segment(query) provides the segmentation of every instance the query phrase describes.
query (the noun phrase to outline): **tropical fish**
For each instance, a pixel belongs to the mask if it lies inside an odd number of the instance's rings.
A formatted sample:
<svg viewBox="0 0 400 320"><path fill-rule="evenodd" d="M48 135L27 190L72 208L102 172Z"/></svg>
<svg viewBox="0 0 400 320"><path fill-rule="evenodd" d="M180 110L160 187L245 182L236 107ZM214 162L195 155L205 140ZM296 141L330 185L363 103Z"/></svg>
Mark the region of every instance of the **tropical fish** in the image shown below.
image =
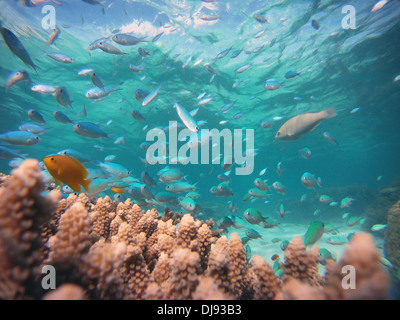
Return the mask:
<svg viewBox="0 0 400 320"><path fill-rule="evenodd" d="M95 69L86 68L85 69L81 69L78 73L78 75L82 76L90 74L95 71L93 70Z"/></svg>
<svg viewBox="0 0 400 320"><path fill-rule="evenodd" d="M135 92L135 98L138 100L136 101L142 102L150 93L151 92L141 89L137 89Z"/></svg>
<svg viewBox="0 0 400 320"><path fill-rule="evenodd" d="M347 208L352 204L355 199L348 197L346 197L342 199L340 203L340 207L343 208Z"/></svg>
<svg viewBox="0 0 400 320"><path fill-rule="evenodd" d="M185 59L185 60L182 65L182 69L185 69L189 64L192 59L192 55L191 55L189 56Z"/></svg>
<svg viewBox="0 0 400 320"><path fill-rule="evenodd" d="M310 149L306 147L300 150L299 151L299 155L304 159L309 159L311 157L312 153Z"/></svg>
<svg viewBox="0 0 400 320"><path fill-rule="evenodd" d="M152 40L152 42L156 42L157 40L161 38L161 36L165 33L163 32L160 33L155 36L154 37Z"/></svg>
<svg viewBox="0 0 400 320"><path fill-rule="evenodd" d="M25 159L25 156L27 155L23 155L19 154L13 150L8 148L4 146L0 146L0 158L7 159L11 159L18 158Z"/></svg>
<svg viewBox="0 0 400 320"><path fill-rule="evenodd" d="M186 197L187 198L182 199L179 203L183 209L188 211L191 212L195 210L196 204L194 200L190 198Z"/></svg>
<svg viewBox="0 0 400 320"><path fill-rule="evenodd" d="M304 244L307 246L311 245L317 242L322 236L324 232L324 223L323 223L319 221L314 221L312 222L311 222L305 235L304 236Z"/></svg>
<svg viewBox="0 0 400 320"><path fill-rule="evenodd" d="M112 187L111 186L111 191L116 194L123 194L125 193L125 189L124 188Z"/></svg>
<svg viewBox="0 0 400 320"><path fill-rule="evenodd" d="M197 133L199 130L199 126L191 115L186 109L181 106L175 101L174 106L178 114L178 115L187 128L191 131Z"/></svg>
<svg viewBox="0 0 400 320"><path fill-rule="evenodd" d="M164 81L157 89L156 89L151 92L143 99L142 103L142 107L143 107L147 106L150 102L154 100L159 93L162 88L164 87L165 83Z"/></svg>
<svg viewBox="0 0 400 320"><path fill-rule="evenodd" d="M67 156L75 158L79 161L83 163L92 161L87 156L80 152L72 149L65 149L58 152L59 155Z"/></svg>
<svg viewBox="0 0 400 320"><path fill-rule="evenodd" d="M98 76L96 72L95 73L94 71L90 73L90 77L92 81L93 84L97 87L103 90L104 90L104 86L102 81L99 76Z"/></svg>
<svg viewBox="0 0 400 320"><path fill-rule="evenodd" d="M42 124L46 124L46 122L43 117L40 113L39 111L33 109L29 109L31 110L28 110L28 115L31 119L31 120Z"/></svg>
<svg viewBox="0 0 400 320"><path fill-rule="evenodd" d="M50 85L42 84L35 84L37 85L33 85L31 88L32 91L42 94L54 94L56 90L59 87Z"/></svg>
<svg viewBox="0 0 400 320"><path fill-rule="evenodd" d="M103 40L102 40L98 42L97 43L97 47L103 51L110 54L121 55L125 55L128 53L125 53L120 50L114 46L107 42Z"/></svg>
<svg viewBox="0 0 400 320"><path fill-rule="evenodd" d="M249 208L244 211L243 215L247 221L251 224L259 224L266 221L267 217L263 216L263 215L261 212L254 208Z"/></svg>
<svg viewBox="0 0 400 320"><path fill-rule="evenodd" d="M281 182L277 181L272 184L272 185L276 192L283 194L286 194L286 190L284 186Z"/></svg>
<svg viewBox="0 0 400 320"><path fill-rule="evenodd" d="M265 82L264 87L265 89L270 91L274 91L280 89L282 85L282 83L281 83L275 79L269 79Z"/></svg>
<svg viewBox="0 0 400 320"><path fill-rule="evenodd" d="M129 65L129 69L136 73L140 72L145 70L145 66L138 66L131 64Z"/></svg>
<svg viewBox="0 0 400 320"><path fill-rule="evenodd" d="M54 111L53 114L54 118L59 122L66 124L69 123L73 123L73 121L67 116L63 113L60 111Z"/></svg>
<svg viewBox="0 0 400 320"><path fill-rule="evenodd" d="M286 212L283 204L280 204L279 211L279 213L282 219L284 217Z"/></svg>
<svg viewBox="0 0 400 320"><path fill-rule="evenodd" d="M22 80L27 80L25 81L31 82L31 80L27 71L23 70L18 70L10 73L6 81L5 88L6 92L7 92L9 88Z"/></svg>
<svg viewBox="0 0 400 320"><path fill-rule="evenodd" d="M301 74L295 71L289 71L285 74L285 78L287 79L291 79L296 77L297 76Z"/></svg>
<svg viewBox="0 0 400 320"><path fill-rule="evenodd" d="M371 227L371 231L381 231L386 229L387 227L387 225L385 224L376 224Z"/></svg>
<svg viewBox="0 0 400 320"><path fill-rule="evenodd" d="M274 123L272 121L264 120L261 123L261 127L265 129L269 129L269 128L273 127Z"/></svg>
<svg viewBox="0 0 400 320"><path fill-rule="evenodd" d="M336 111L334 107L315 113L304 113L296 116L290 119L280 128L276 134L275 139L282 141L293 141L298 139L315 129L323 120L331 118L336 116Z"/></svg>
<svg viewBox="0 0 400 320"><path fill-rule="evenodd" d="M246 64L241 66L235 70L235 73L239 73L239 74L244 72L248 70L251 66L252 68L252 64Z"/></svg>
<svg viewBox="0 0 400 320"><path fill-rule="evenodd" d="M328 243L332 245L343 245L348 243L348 240L342 237L338 236L331 236L325 241Z"/></svg>
<svg viewBox="0 0 400 320"><path fill-rule="evenodd" d="M330 196L326 195L321 195L319 198L319 200L321 203L328 204L332 202L333 200Z"/></svg>
<svg viewBox="0 0 400 320"><path fill-rule="evenodd" d="M51 53L44 52L44 55L47 56L52 59L58 62L67 64L74 63L75 61L75 59L65 54L57 52L49 52Z"/></svg>
<svg viewBox="0 0 400 320"><path fill-rule="evenodd" d="M314 19L313 19L311 23L312 27L317 30L320 28L320 25L318 21Z"/></svg>
<svg viewBox="0 0 400 320"><path fill-rule="evenodd" d="M108 155L104 158L104 162L111 162L115 160L116 158L116 156L114 155Z"/></svg>
<svg viewBox="0 0 400 320"><path fill-rule="evenodd" d="M46 129L38 125L31 123L26 123L19 126L19 130L24 131L26 131L38 135L36 134L41 134L46 132Z"/></svg>
<svg viewBox="0 0 400 320"><path fill-rule="evenodd" d="M93 99L98 100L106 97L112 93L118 90L119 86L118 84L117 86L113 88L103 87L102 89L97 87L94 87L90 89L85 93L85 97L89 99Z"/></svg>
<svg viewBox="0 0 400 320"><path fill-rule="evenodd" d="M135 45L141 42L143 42L146 40L142 40L145 38L137 38L131 35L127 34L115 34L112 38L113 41L121 45L128 46L130 46Z"/></svg>
<svg viewBox="0 0 400 320"><path fill-rule="evenodd" d="M235 58L240 55L240 53L244 50L242 49L238 50L235 50L232 54L230 58L233 59L231 58Z"/></svg>
<svg viewBox="0 0 400 320"><path fill-rule="evenodd" d="M57 39L61 32L59 28L56 28L51 34L49 37L48 41L46 43L47 46L52 45Z"/></svg>
<svg viewBox="0 0 400 320"><path fill-rule="evenodd" d="M141 175L142 180L146 185L151 186L156 186L157 184L157 182L153 180L153 179L148 172L144 171L143 171Z"/></svg>
<svg viewBox="0 0 400 320"><path fill-rule="evenodd" d="M80 193L82 185L87 192L92 181L87 179L88 175L88 170L76 159L71 157L59 155L54 155L43 158L43 161L48 171L54 179L56 183L60 185L65 184L75 191Z"/></svg>
<svg viewBox="0 0 400 320"><path fill-rule="evenodd" d="M24 131L10 131L3 134L0 134L0 141L2 141L6 142L10 144L16 145L31 146L36 144L40 142L41 138L34 134L30 132Z"/></svg>
<svg viewBox="0 0 400 320"><path fill-rule="evenodd" d="M339 144L335 138L332 133L328 132L324 132L323 135L325 139L329 141L337 144L338 146Z"/></svg>
<svg viewBox="0 0 400 320"><path fill-rule="evenodd" d="M150 54L149 52L142 48L138 48L138 51L140 55L142 58L143 59L147 56L151 55Z"/></svg>
<svg viewBox="0 0 400 320"><path fill-rule="evenodd" d="M332 259L330 260L336 261L336 260L330 251L324 248L320 248L320 254L319 263L323 264L321 265L326 265L326 260Z"/></svg>
<svg viewBox="0 0 400 320"><path fill-rule="evenodd" d="M147 120L145 118L138 110L134 109L132 111L131 109L131 114L134 119L139 121L143 121L143 122Z"/></svg>
<svg viewBox="0 0 400 320"><path fill-rule="evenodd" d="M245 233L247 237L249 237L251 239L255 239L262 238L261 234L255 230L253 229L247 229Z"/></svg>
<svg viewBox="0 0 400 320"><path fill-rule="evenodd" d="M381 0L377 2L376 2L374 6L373 7L370 12L373 13L377 12L378 11L384 7L389 1L390 0Z"/></svg>
<svg viewBox="0 0 400 320"><path fill-rule="evenodd" d="M362 217L357 216L355 217L348 217L346 221L346 225L350 227L357 225L362 219Z"/></svg>
<svg viewBox="0 0 400 320"><path fill-rule="evenodd" d="M259 189L263 191L265 191L269 189L267 184L267 180L263 180L260 178L256 178L254 181L254 185Z"/></svg>
<svg viewBox="0 0 400 320"><path fill-rule="evenodd" d="M28 52L25 48L21 42L15 35L12 31L3 27L0 27L0 31L5 42L8 47L14 55L15 55L20 59L27 65L31 66L36 72L36 68L38 68L38 66L34 64Z"/></svg>
<svg viewBox="0 0 400 320"><path fill-rule="evenodd" d="M196 185L195 184L193 185L186 182L180 181L173 181L166 186L166 191L173 193L180 193L194 190L196 189Z"/></svg>
<svg viewBox="0 0 400 320"><path fill-rule="evenodd" d="M308 188L314 188L316 184L317 185L321 187L322 183L322 181L320 177L317 178L316 176L308 172L306 172L302 175L301 180L301 182Z"/></svg>
<svg viewBox="0 0 400 320"><path fill-rule="evenodd" d="M248 193L251 197L260 199L267 198L268 196L268 194L264 191L257 188L250 188L252 189L248 190Z"/></svg>
<svg viewBox="0 0 400 320"><path fill-rule="evenodd" d="M59 104L67 108L67 107L71 107L72 109L72 105L73 101L70 100L70 97L68 91L65 87L58 87L55 91L55 93L54 94Z"/></svg>
<svg viewBox="0 0 400 320"><path fill-rule="evenodd" d="M168 184L174 181L181 180L183 177L184 176L182 172L179 168L168 168L167 170L162 172L159 177L159 180L166 184Z"/></svg>
<svg viewBox="0 0 400 320"><path fill-rule="evenodd" d="M316 209L313 214L314 216L318 216L321 212L321 210L317 209Z"/></svg>
<svg viewBox="0 0 400 320"><path fill-rule="evenodd" d="M126 167L120 164L109 162L105 163L99 163L100 168L113 175L121 179L124 178L129 177L131 173Z"/></svg>
<svg viewBox="0 0 400 320"><path fill-rule="evenodd" d="M235 205L233 201L228 201L228 203L227 201L230 212L234 213L237 210Z"/></svg>
<svg viewBox="0 0 400 320"><path fill-rule="evenodd" d="M283 240L280 245L281 250L284 251L286 250L289 244L289 241L287 240Z"/></svg>
<svg viewBox="0 0 400 320"><path fill-rule="evenodd" d="M282 162L280 162L277 164L277 168L276 169L279 176L283 175L282 174Z"/></svg>
<svg viewBox="0 0 400 320"><path fill-rule="evenodd" d="M73 131L78 134L87 137L92 138L96 138L109 137L108 134L103 131L100 127L93 123L89 122L77 122L73 127Z"/></svg>

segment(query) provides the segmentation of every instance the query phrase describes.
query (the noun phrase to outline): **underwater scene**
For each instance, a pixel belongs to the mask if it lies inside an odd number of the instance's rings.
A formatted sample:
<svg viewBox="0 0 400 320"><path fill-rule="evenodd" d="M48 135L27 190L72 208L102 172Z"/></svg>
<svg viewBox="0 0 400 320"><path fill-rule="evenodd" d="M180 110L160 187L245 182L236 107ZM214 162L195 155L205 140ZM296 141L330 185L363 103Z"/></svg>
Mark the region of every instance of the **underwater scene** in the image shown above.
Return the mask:
<svg viewBox="0 0 400 320"><path fill-rule="evenodd" d="M0 299L267 300L319 299L400 299L400 275L400 0L265 0L103 0L1 0L0 5L0 271Z"/></svg>

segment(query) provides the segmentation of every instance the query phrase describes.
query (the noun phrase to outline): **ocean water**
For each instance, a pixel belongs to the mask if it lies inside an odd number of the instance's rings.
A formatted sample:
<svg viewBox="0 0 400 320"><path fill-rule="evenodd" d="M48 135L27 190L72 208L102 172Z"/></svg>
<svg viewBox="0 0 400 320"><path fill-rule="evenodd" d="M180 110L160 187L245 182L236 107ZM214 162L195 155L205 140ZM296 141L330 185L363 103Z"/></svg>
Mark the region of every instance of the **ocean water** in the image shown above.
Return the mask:
<svg viewBox="0 0 400 320"><path fill-rule="evenodd" d="M203 208L198 218L218 220L225 216L235 215L241 219L244 229L229 228L227 233L236 232L243 236L247 228L256 228L264 238L250 241L251 251L267 258L279 251L279 244L272 243L272 238L288 239L296 235L303 236L311 221L318 220L337 226L341 236L362 230L373 233L378 247L383 249L383 232L371 232L372 223L386 224L385 217L381 216L372 222L363 213L371 203L371 195L378 195L380 190L391 186L400 173L400 109L400 81L394 81L400 73L400 1L391 0L377 12L370 12L377 0L353 0L355 29L346 29L347 12L341 13L348 1L221 1L108 1L103 5L93 5L76 0L53 2L2 0L0 4L0 22L18 37L38 67L36 72L11 53L4 41L0 41L0 85L4 87L10 71L26 69L33 83L66 87L73 102L71 110L58 104L54 96L33 92L24 80L0 92L0 133L17 130L22 123L32 122L26 113L30 109L38 110L46 120L46 133L40 135L42 141L34 146L14 146L2 141L1 145L40 160L47 156L68 148L80 151L92 159L85 167L94 168L109 154L116 155L115 162L131 170L131 175L139 179L145 170L157 181L157 172L167 166L161 164L145 166L141 160L147 153L138 146L145 141L148 130L168 126L169 121L181 121L174 107L174 100L189 111L198 107L198 96L204 92L214 100L200 107L195 119L208 121L201 129L249 129L254 131L254 168L250 175L235 175L236 164L231 168L229 185L235 195L228 197L214 197L209 190L220 183L217 176L224 172L220 164L176 164L184 173L187 181L196 185L200 197L193 200ZM277 141L274 136L283 124L296 115L324 110L334 106L338 116L323 121L312 131L295 141ZM75 133L72 125L56 122L52 114L56 109L62 111L75 122L88 121L100 126L111 137L98 139L84 137ZM89 76L81 76L77 73L84 68L93 68L106 87L119 89L100 102L85 98L86 91L94 87ZM248 224L243 217L244 210L252 206L281 225L277 228L267 229ZM269 182L269 198L241 201L263 168L267 171L261 178ZM46 5L52 6L56 13L55 22L61 33L53 45L45 46L52 31L41 26L46 15L41 9ZM103 38L126 54L116 55L88 48L92 41ZM151 91L166 83L153 101L145 107L134 97L137 89ZM130 34L147 41L133 46L122 46L110 39L117 33ZM308 189L299 180L306 171L322 179L322 186ZM43 52L61 52L75 59L71 64L60 63L45 56ZM342 217L345 212L365 218L362 223L349 228ZM316 243L340 254L345 247L328 245L325 240L332 234L326 234ZM275 79L282 84L278 90L268 91L263 86L268 79ZM286 187L287 194L277 193L271 185L278 180ZM135 120L130 113L133 108L139 110L146 119L145 123ZM0 159L0 172L10 173L9 159ZM340 208L340 201L346 196L355 199L349 208ZM318 199L324 193L339 205L322 204ZM303 159L298 151L306 147L313 151L310 159ZM334 144L324 138L323 132L331 132L338 142ZM221 106L234 101L234 106L225 114L220 112ZM130 64L144 67L143 71L134 74L129 68ZM155 194L166 189L161 182L150 190ZM213 78L204 63L209 63L218 74ZM274 123L268 130L261 127L263 119ZM249 63L251 68L240 74L234 71ZM285 79L288 70L300 73L296 77ZM218 59L216 55L231 47L226 57ZM114 144L115 138L125 136L125 144ZM151 54L143 58L138 51L139 46ZM99 196L115 196L107 187ZM236 212L231 213L227 201L234 201ZM281 203L287 211L283 218L278 214ZM256 13L269 21L261 23L253 17ZM231 57L234 50L243 50L235 59ZM246 113L239 119L232 119L237 112ZM84 105L87 117L78 116ZM279 177L276 169L281 162L282 173ZM307 193L307 200L301 204L300 197ZM163 32L162 36L153 43L152 38ZM166 204L156 207L162 214ZM172 210L187 212L178 205ZM237 88L232 87L236 81L243 81ZM191 60L186 67L182 67L191 55Z"/></svg>

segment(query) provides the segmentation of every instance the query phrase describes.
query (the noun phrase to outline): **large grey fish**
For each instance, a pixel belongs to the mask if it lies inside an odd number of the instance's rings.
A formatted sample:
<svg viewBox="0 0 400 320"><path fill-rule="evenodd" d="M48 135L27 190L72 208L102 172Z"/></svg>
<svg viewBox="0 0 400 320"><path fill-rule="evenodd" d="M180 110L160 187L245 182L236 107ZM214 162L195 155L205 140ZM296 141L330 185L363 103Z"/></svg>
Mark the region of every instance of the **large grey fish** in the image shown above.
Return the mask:
<svg viewBox="0 0 400 320"><path fill-rule="evenodd" d="M10 144L19 145L29 146L34 145L40 142L41 138L34 134L26 131L10 131L0 135L0 141L2 141L6 142Z"/></svg>
<svg viewBox="0 0 400 320"><path fill-rule="evenodd" d="M137 38L131 35L125 34L120 33L113 36L112 39L115 42L121 45L128 46L135 45L141 42L146 42L146 40L142 40L145 38Z"/></svg>
<svg viewBox="0 0 400 320"><path fill-rule="evenodd" d="M3 38L6 44L12 52L14 54L24 62L25 64L31 66L37 73L36 69L38 66L34 64L28 52L25 48L21 42L12 31L3 27L0 27L0 30Z"/></svg>
<svg viewBox="0 0 400 320"><path fill-rule="evenodd" d="M286 122L281 127L276 134L275 139L282 141L292 141L296 140L315 129L319 125L321 121L337 116L336 109L332 107L320 112L310 113L304 113L296 116L290 119Z"/></svg>

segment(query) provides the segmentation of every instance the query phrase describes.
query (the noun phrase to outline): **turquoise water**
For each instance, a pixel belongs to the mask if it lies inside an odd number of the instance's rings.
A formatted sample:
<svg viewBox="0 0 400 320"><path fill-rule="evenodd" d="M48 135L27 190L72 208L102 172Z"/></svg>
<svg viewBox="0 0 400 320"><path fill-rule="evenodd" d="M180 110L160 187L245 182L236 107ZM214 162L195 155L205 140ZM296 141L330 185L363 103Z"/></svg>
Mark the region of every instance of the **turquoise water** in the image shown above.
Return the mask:
<svg viewBox="0 0 400 320"><path fill-rule="evenodd" d="M23 123L31 122L26 111L37 109L47 121L47 132L40 136L43 141L33 146L14 146L4 143L0 144L39 160L48 155L69 148L82 152L93 160L86 167L93 168L109 154L117 155L114 162L126 166L138 180L144 169L157 181L157 173L164 165L144 166L140 159L147 153L138 146L146 140L146 132L156 127L166 127L169 121L181 121L173 106L175 100L189 111L198 107L198 96L204 92L214 99L201 107L194 119L208 121L202 128L254 129L254 147L258 152L254 159L254 172L250 175L236 176L232 169L230 184L234 197L214 197L209 190L220 183L216 176L224 172L220 165L179 165L190 183L196 183L200 197L194 200L204 209L200 217L217 219L230 214L226 201L233 201L238 209L234 214L242 218L245 208L255 207L280 223L294 223L306 226L314 219L343 225L342 215L346 210L318 202L318 195L329 194L336 203L346 196L356 198L350 213L361 216L370 199L360 190L368 189L372 195L390 185L400 175L399 158L400 135L399 122L400 81L393 81L400 74L399 37L400 1L390 1L379 11L371 13L375 0L352 1L356 14L356 30L342 28L344 1L106 1L105 7L75 1L60 1L61 6L51 2L31 7L23 6L21 1L0 1L2 25L16 34L38 67L37 73L10 52L4 41L0 41L0 85L4 87L9 73L14 70L27 70L33 83L66 87L73 102L73 111L58 104L54 96L35 93L23 80L6 90L0 90L0 126L2 133L15 130ZM314 130L294 142L275 141L275 134L286 121L299 114L324 110L333 106L337 109L337 116L324 121ZM75 122L90 121L100 126L111 137L98 139L84 137L75 133L72 125L56 122L52 114L56 109L62 111ZM263 168L267 171L261 178L268 179L268 185L278 180L286 186L286 195L279 194L271 186L268 199L241 201ZM103 100L95 103L84 96L86 91L94 86L89 76L79 76L78 71L85 68L93 68L106 87L115 87L120 84L118 90ZM47 47L46 42L52 31L43 29L41 23L44 16L41 11L44 4L55 7L57 25L62 32L54 43ZM135 98L135 89L152 91L165 81L165 86L151 103L144 108ZM90 44L101 37L109 37L108 42L121 50L126 55L112 55L99 49L87 50ZM111 36L117 33L130 33L147 41L134 46L122 46L112 41ZM306 189L299 179L305 171L322 178L322 188ZM43 55L43 51L65 53L76 60L70 64L63 64ZM282 87L274 92L266 90L263 83L272 78L282 83ZM138 122L129 113L135 108L145 116L146 122ZM307 146L313 153L309 159L303 159L298 152ZM325 131L332 132L339 144L327 141L322 135ZM9 173L8 159L0 159L0 172ZM130 64L145 66L145 70L135 74L129 68ZM237 102L225 115L219 111L228 102ZM207 62L219 73L211 82L212 74L204 67ZM279 216L278 209L282 202L288 213L283 219ZM273 127L268 129L260 127L263 120L273 121ZM151 189L154 194L165 189L165 185L161 183ZM295 71L301 74L289 79L284 78L287 71ZM306 192L310 203L304 205L298 200ZM269 20L261 24L253 17L256 13ZM138 52L139 46L151 54L143 59ZM235 73L240 66L252 64L244 73ZM202 14L218 16L215 20L201 20ZM223 58L215 59L219 53L230 48L230 52ZM125 144L114 144L114 139L125 136ZM86 118L77 116L84 105L87 113ZM115 196L109 189L96 196ZM282 162L282 176L277 175L276 166ZM240 119L232 119L237 112L246 112ZM243 49L238 57L231 58L233 51ZM320 26L318 30L312 26L312 20L317 20ZM187 67L181 68L189 56L193 56ZM155 43L150 40L162 32L162 36ZM236 88L231 87L236 81L244 81ZM352 189L356 194L340 194ZM315 217L313 211L321 209L320 215ZM384 235L380 233L375 235L379 241ZM95 145L103 146L103 150L95 149ZM161 213L165 205L157 207ZM182 210L178 205L174 210Z"/></svg>

